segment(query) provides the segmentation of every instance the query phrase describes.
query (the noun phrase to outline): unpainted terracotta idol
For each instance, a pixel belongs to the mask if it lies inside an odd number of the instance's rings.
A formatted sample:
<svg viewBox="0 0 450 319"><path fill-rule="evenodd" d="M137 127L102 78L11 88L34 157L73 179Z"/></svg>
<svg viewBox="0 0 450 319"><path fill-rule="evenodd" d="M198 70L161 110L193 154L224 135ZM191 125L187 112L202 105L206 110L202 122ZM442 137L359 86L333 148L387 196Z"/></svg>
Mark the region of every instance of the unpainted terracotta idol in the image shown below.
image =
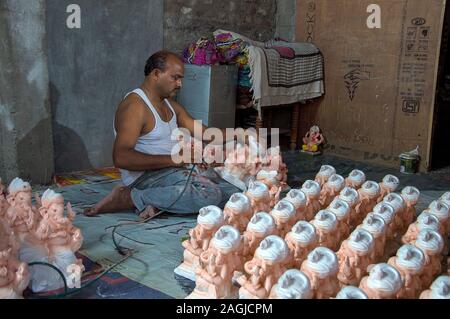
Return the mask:
<svg viewBox="0 0 450 319"><path fill-rule="evenodd" d="M291 229L295 222L296 211L294 206L291 202L284 200L280 200L270 212L275 221L278 236L283 238Z"/></svg>
<svg viewBox="0 0 450 319"><path fill-rule="evenodd" d="M336 215L338 222L338 233L337 235L341 240L348 237L350 233L349 216L350 218L350 205L345 201L339 198L335 198L330 204L326 210L330 211Z"/></svg>
<svg viewBox="0 0 450 319"><path fill-rule="evenodd" d="M366 177L363 171L356 169L352 171L345 180L346 185L345 186L353 188L356 190L358 190L366 180Z"/></svg>
<svg viewBox="0 0 450 319"><path fill-rule="evenodd" d="M216 232L224 223L224 215L222 210L218 207L212 205L204 207L199 210L199 214L197 218L197 224L194 228L189 230L189 239L183 241L182 245L185 249L183 255L183 263L174 270L176 274L194 281L196 272L200 264L200 255L209 248L210 242Z"/></svg>
<svg viewBox="0 0 450 319"><path fill-rule="evenodd" d="M420 299L450 299L450 277L448 276L439 276L432 284L428 290L424 290L420 295Z"/></svg>
<svg viewBox="0 0 450 319"><path fill-rule="evenodd" d="M304 221L298 221L293 227L291 231L286 235L285 240L287 244L290 251L290 258L288 267L293 268L300 269L301 265L311 251L317 246L318 242L318 236L315 228L311 223Z"/></svg>
<svg viewBox="0 0 450 319"><path fill-rule="evenodd" d="M385 263L380 263L373 266L369 271L369 275L364 277L361 281L359 288L367 295L369 299L395 299L398 292L402 286L402 280L401 276L399 272L396 268L389 265Z"/></svg>
<svg viewBox="0 0 450 319"><path fill-rule="evenodd" d="M321 205L322 210L323 209L329 206L329 205L332 201L341 191L345 186L345 182L344 178L340 175L336 174L333 174L324 185L322 188L320 195L319 201Z"/></svg>
<svg viewBox="0 0 450 319"><path fill-rule="evenodd" d="M296 210L296 214L295 219L297 221L302 220L306 220L306 216L305 211L307 202L307 198L304 192L299 189L291 189L287 194L284 200L291 202L294 206Z"/></svg>
<svg viewBox="0 0 450 319"><path fill-rule="evenodd" d="M353 225L357 225L361 223L364 219L367 214L373 211L374 206L377 204L377 199L379 195L380 191L380 187L376 182L370 181L366 181L358 191L359 202L355 208L355 216Z"/></svg>
<svg viewBox="0 0 450 319"><path fill-rule="evenodd" d="M267 149L267 155L264 160L264 162L261 168L269 171L274 170L278 172L277 178L279 182L285 183L287 180L287 174L288 172L287 165L283 162L281 153L280 148L279 146L275 147L271 147Z"/></svg>
<svg viewBox="0 0 450 319"><path fill-rule="evenodd" d="M379 183L380 187L380 193L377 201L378 203L382 201L383 201L384 197L390 193L395 192L398 187L400 183L399 179L396 176L389 174L382 179L382 182Z"/></svg>
<svg viewBox="0 0 450 319"><path fill-rule="evenodd" d="M36 225L39 215L36 208L32 204L32 190L30 184L19 178L15 178L10 184L8 188L8 194L6 198L10 206L7 210L4 220L14 232L15 235L20 244L21 244Z"/></svg>
<svg viewBox="0 0 450 319"><path fill-rule="evenodd" d="M243 261L240 253L241 249L241 236L238 230L232 226L228 225L224 225L215 233L207 250L201 253L200 258L200 266L196 271L196 286L193 292L186 299L233 299L237 297L237 289L232 283L232 278L235 271L242 269Z"/></svg>
<svg viewBox="0 0 450 319"><path fill-rule="evenodd" d="M433 200L425 211L430 213L437 217L439 219L440 223L440 233L444 238L449 231L447 225L449 221L449 219L450 207L441 200L435 200L434 202Z"/></svg>
<svg viewBox="0 0 450 319"><path fill-rule="evenodd" d="M29 272L27 264L18 260L16 256L13 255L11 247L0 251L0 299L23 299L23 292L27 287L29 283Z"/></svg>
<svg viewBox="0 0 450 319"><path fill-rule="evenodd" d="M257 175L257 179L258 181L263 183L268 187L270 196L270 207L272 207L278 202L280 194L284 185L277 178L278 172L274 170L270 171L262 170L260 170Z"/></svg>
<svg viewBox="0 0 450 319"><path fill-rule="evenodd" d="M330 211L326 210L322 210L317 213L315 217L310 223L315 227L318 237L318 246L326 247L334 251L338 249L341 240L338 236L338 222L336 216Z"/></svg>
<svg viewBox="0 0 450 319"><path fill-rule="evenodd" d="M253 212L250 199L246 195L242 193L234 193L225 205L223 213L224 217L226 223L235 227L241 232L245 231L247 225L253 214Z"/></svg>
<svg viewBox="0 0 450 319"><path fill-rule="evenodd" d="M340 289L337 277L338 269L339 271L338 261L335 253L326 247L318 247L310 252L306 260L302 263L301 270L303 272L307 275L310 281L314 299L328 299L336 295Z"/></svg>
<svg viewBox="0 0 450 319"><path fill-rule="evenodd" d="M392 239L396 233L395 212L394 207L388 203L382 202L376 205L373 210L374 214L379 216L385 221L386 225L386 239Z"/></svg>
<svg viewBox="0 0 450 319"><path fill-rule="evenodd" d="M315 181L319 183L320 187L323 187L331 176L334 174L336 174L336 171L334 167L330 165L322 165L319 171L316 175L315 177Z"/></svg>
<svg viewBox="0 0 450 319"><path fill-rule="evenodd" d="M414 299L418 298L422 289L422 285L420 277L422 273L425 263L425 256L421 249L409 244L406 244L399 248L396 255L388 260L388 264L396 268L399 272L402 278L403 283L396 295L398 299Z"/></svg>
<svg viewBox="0 0 450 319"><path fill-rule="evenodd" d="M340 193L338 198L345 201L349 204L350 208L349 219L349 223L350 229L352 229L356 226L355 221L356 223L356 206L359 202L359 196L358 192L354 189L349 187L345 187Z"/></svg>
<svg viewBox="0 0 450 319"><path fill-rule="evenodd" d="M384 219L380 216L374 213L369 213L363 221L362 224L357 227L357 229L363 229L371 233L374 239L374 262L379 262L384 255L386 240L386 232L387 228Z"/></svg>
<svg viewBox="0 0 450 319"><path fill-rule="evenodd" d="M398 236L402 235L401 231L405 228L403 216L404 216L404 212L406 208L406 206L405 202L401 196L399 194L395 193L389 193L383 200L383 202L391 205L394 209L394 219L393 221L394 225L393 232L394 230L393 236L396 240ZM409 225L405 227L408 228Z"/></svg>
<svg viewBox="0 0 450 319"><path fill-rule="evenodd" d="M285 241L281 237L272 235L265 238L260 244L256 251L253 259L245 263L244 269L247 274L240 277L237 280L241 287L239 290L239 299L263 299L268 298L273 286L275 285L279 278L286 270L286 260L289 254L289 250Z"/></svg>
<svg viewBox="0 0 450 319"><path fill-rule="evenodd" d="M403 222L403 227L400 231L403 235L411 223L416 222L417 216L415 207L420 197L420 191L416 187L408 186L402 189L401 195L405 201L406 207L402 216Z"/></svg>
<svg viewBox="0 0 450 319"><path fill-rule="evenodd" d="M412 243L421 250L425 255L425 261L424 265L423 270L420 276L422 287L429 287L435 276L441 273L442 262L441 264L442 255L441 255L443 248L444 244L444 240L442 236L437 232L430 229L424 229L419 232L416 241Z"/></svg>
<svg viewBox="0 0 450 319"><path fill-rule="evenodd" d="M308 180L303 183L303 184L301 189L306 196L307 197L307 201L305 211L305 215L306 221L309 221L313 219L315 215L320 209L320 205L319 198L321 189L319 183L315 182L317 181Z"/></svg>
<svg viewBox="0 0 450 319"><path fill-rule="evenodd" d="M352 286L344 286L339 292L336 296L336 299L368 299L368 296L360 289L356 287Z"/></svg>
<svg viewBox="0 0 450 319"><path fill-rule="evenodd" d="M430 229L435 231L440 232L441 225L438 218L434 215L428 212L424 211L418 216L417 221L409 225L407 232L403 235L402 240L403 244L413 243L417 238L419 232L425 229Z"/></svg>
<svg viewBox="0 0 450 319"><path fill-rule="evenodd" d="M366 275L368 266L374 263L374 239L370 232L360 228L358 228L354 231L353 231L349 238L343 241L337 255L339 263L339 272L337 276L342 286L351 285L358 286L362 278Z"/></svg>
<svg viewBox="0 0 450 319"><path fill-rule="evenodd" d="M83 236L80 229L74 226L72 222L75 218L76 214L73 210L69 202L65 208L64 202L64 197L48 188L38 200L40 203L39 212L41 216L38 221L35 228L31 230L29 234L21 246L20 253L20 260L28 263L33 262L45 262L51 264L60 270L68 281L72 278L72 274L75 273L80 276L84 270L82 260L77 258L75 254L81 247L83 242ZM30 268L31 289L35 292L49 291L61 288L65 285L59 275L52 269L48 267L35 267ZM64 213L67 207L67 214Z"/></svg>
<svg viewBox="0 0 450 319"><path fill-rule="evenodd" d="M270 235L276 235L276 226L275 222L273 218L270 214L263 212L257 212L251 219L248 225L246 230L243 234L243 258L245 262L253 258L255 252L261 241L265 238Z"/></svg>
<svg viewBox="0 0 450 319"><path fill-rule="evenodd" d="M254 213L262 211L263 212L269 212L271 208L270 205L271 199L268 187L263 183L256 181L257 182L250 181L249 186L245 194L250 198L252 208Z"/></svg>
<svg viewBox="0 0 450 319"><path fill-rule="evenodd" d="M304 273L297 269L289 269L280 277L277 283L273 286L270 294L268 299L311 299L312 297L311 285L308 277Z"/></svg>

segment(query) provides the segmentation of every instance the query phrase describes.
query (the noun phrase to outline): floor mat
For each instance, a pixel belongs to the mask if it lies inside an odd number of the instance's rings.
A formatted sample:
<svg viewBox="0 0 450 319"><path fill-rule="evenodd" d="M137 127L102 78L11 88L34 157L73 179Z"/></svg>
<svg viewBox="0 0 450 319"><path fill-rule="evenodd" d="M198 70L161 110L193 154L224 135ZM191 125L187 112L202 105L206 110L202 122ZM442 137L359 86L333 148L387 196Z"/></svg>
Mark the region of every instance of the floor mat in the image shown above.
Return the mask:
<svg viewBox="0 0 450 319"><path fill-rule="evenodd" d="M118 169L113 167L103 168L95 169L87 171L83 171L61 174L56 174L53 179L54 183L59 187L81 184L90 184L102 182L107 182L120 179L120 173Z"/></svg>
<svg viewBox="0 0 450 319"><path fill-rule="evenodd" d="M169 299L169 296L132 280L120 274L113 269L98 279L96 280L104 268L81 254L77 254L77 258L81 258L85 269L81 284L83 288L76 292L67 296L60 298L71 299ZM63 288L58 290L38 294L39 298L47 298L65 293ZM28 288L24 293L24 297L28 299L38 298Z"/></svg>
<svg viewBox="0 0 450 319"><path fill-rule="evenodd" d="M116 267L115 271L139 283L156 290L168 296L175 298L184 298L193 288L193 283L174 276L173 269L181 263L183 250L181 242L187 235L189 229L196 225L196 215L173 215L163 214L145 224L127 226L119 228L115 237L119 245L134 250L135 254L123 263ZM139 221L136 213L131 211L109 214L102 214L95 217L87 217L81 214L84 208L91 206L109 193L115 186L119 185L120 181L112 181L103 183L72 185L54 190L63 195L66 201L70 202L77 214L74 225L82 230L84 241L80 253L103 266L108 267L124 257L116 251L112 237L112 229L106 229L121 222L130 220Z"/></svg>
<svg viewBox="0 0 450 319"><path fill-rule="evenodd" d="M186 237L189 229L196 225L196 215L172 215L166 214L151 220L148 224L128 226L118 229L117 241L122 246L133 249L137 252L129 259L114 270L120 274L138 283L151 288L155 291L174 298L185 298L192 290L195 283L174 275L173 270L181 263L183 254L182 239ZM55 190L63 195L66 201L70 201L78 214L73 224L81 229L84 237L84 242L80 253L92 260L106 267L118 261L124 257L115 250L110 229L105 229L124 220L138 220L137 215L132 211L110 214L103 214L96 217L86 217L80 214L84 208L92 205L108 194L116 186L121 184L119 180L107 180L101 182L80 184L63 187ZM432 200L436 199L445 191L450 190L450 180L437 174L424 174L406 175L400 174L398 170L361 163L325 155L313 157L297 152L286 152L284 157L289 169L288 182L291 187L299 188L306 179L313 179L322 164L332 165L336 168L337 172L345 177L355 168L363 170L366 174L368 180L380 181L387 173L394 174L400 178L399 192L404 186L410 185L418 187L421 192L420 200L416 207L419 214ZM130 285L127 289L135 289Z"/></svg>

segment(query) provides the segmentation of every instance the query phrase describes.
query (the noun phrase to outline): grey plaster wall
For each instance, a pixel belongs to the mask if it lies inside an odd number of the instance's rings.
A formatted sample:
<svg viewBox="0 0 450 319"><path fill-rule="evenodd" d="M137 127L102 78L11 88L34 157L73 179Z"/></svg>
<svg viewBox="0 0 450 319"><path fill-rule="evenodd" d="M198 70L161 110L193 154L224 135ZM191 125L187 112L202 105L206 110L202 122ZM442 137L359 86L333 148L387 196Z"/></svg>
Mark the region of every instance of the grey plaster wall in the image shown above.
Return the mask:
<svg viewBox="0 0 450 319"><path fill-rule="evenodd" d="M49 97L45 24L45 0L0 0L0 176L7 183L17 176L34 183L48 183L51 179L53 168L53 150L51 117L49 103Z"/></svg>
<svg viewBox="0 0 450 319"><path fill-rule="evenodd" d="M295 37L295 27L296 5L296 0L277 0L276 25L275 35L290 41L294 41Z"/></svg>
<svg viewBox="0 0 450 319"><path fill-rule="evenodd" d="M165 48L180 53L189 43L194 42L199 38L203 36L212 36L212 32L218 29L223 29L236 32L242 34L255 40L263 41L268 40L274 36L275 28L276 0L165 0L165 7L164 42Z"/></svg>
<svg viewBox="0 0 450 319"><path fill-rule="evenodd" d="M56 172L66 172L112 165L113 121L115 110L123 96L129 91L139 86L144 78L144 66L149 55L163 48L163 0L135 0L131 1L115 0L47 0L47 23L51 101L52 108ZM66 26L66 19L70 14L65 11L70 3L77 3L81 9L81 29L71 29Z"/></svg>

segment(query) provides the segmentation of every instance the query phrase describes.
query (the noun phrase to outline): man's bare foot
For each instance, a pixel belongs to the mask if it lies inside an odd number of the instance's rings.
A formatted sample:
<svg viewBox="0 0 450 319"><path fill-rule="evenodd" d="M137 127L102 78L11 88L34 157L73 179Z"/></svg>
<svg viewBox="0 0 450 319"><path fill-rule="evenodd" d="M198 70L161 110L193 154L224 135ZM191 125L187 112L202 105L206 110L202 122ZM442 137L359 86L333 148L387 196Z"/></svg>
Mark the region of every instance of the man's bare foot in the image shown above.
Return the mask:
<svg viewBox="0 0 450 319"><path fill-rule="evenodd" d="M123 186L118 186L111 191L106 197L93 206L84 210L84 215L89 216L94 216L101 213L109 213L118 212L135 208L134 204L131 198L131 191L129 187Z"/></svg>
<svg viewBox="0 0 450 319"><path fill-rule="evenodd" d="M157 214L158 210L153 207L149 205L146 209L139 214L140 219L142 219L144 220L152 217Z"/></svg>

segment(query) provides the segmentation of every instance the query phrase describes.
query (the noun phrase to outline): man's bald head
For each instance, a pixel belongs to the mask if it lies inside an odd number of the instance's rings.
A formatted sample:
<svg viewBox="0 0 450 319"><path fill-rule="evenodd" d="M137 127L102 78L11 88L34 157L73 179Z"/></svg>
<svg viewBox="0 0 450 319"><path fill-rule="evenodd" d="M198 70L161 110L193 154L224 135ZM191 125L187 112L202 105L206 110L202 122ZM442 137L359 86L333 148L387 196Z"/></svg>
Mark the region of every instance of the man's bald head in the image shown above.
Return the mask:
<svg viewBox="0 0 450 319"><path fill-rule="evenodd" d="M168 60L171 60L175 62L179 62L180 64L184 64L183 63L180 57L176 54L172 52L163 50L157 52L150 56L146 63L145 68L145 76L146 76L150 75L153 70L157 69L161 71L161 72L165 72L166 70L166 65Z"/></svg>

